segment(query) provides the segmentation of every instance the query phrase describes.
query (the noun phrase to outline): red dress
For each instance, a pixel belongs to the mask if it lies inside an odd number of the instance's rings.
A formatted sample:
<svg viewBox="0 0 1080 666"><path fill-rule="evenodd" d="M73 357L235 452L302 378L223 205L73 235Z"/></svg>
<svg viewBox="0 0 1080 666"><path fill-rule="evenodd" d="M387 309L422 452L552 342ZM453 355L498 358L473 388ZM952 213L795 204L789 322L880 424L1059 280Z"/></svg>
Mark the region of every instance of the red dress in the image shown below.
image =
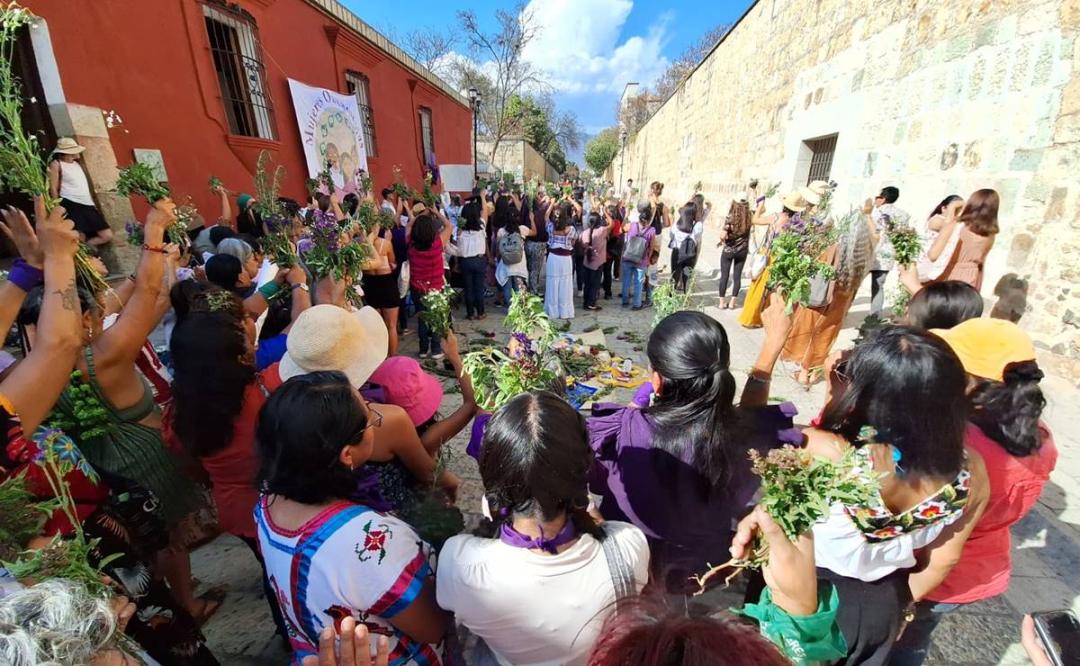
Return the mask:
<svg viewBox="0 0 1080 666"><path fill-rule="evenodd" d="M253 512L258 496L256 481L258 466L255 437L259 413L269 393L258 378L246 387L240 412L234 418L232 439L222 448L198 459L212 483L211 493L218 512L218 521L222 530L236 536L254 539L256 535ZM172 445L176 444L170 417L166 422L166 435Z"/></svg>

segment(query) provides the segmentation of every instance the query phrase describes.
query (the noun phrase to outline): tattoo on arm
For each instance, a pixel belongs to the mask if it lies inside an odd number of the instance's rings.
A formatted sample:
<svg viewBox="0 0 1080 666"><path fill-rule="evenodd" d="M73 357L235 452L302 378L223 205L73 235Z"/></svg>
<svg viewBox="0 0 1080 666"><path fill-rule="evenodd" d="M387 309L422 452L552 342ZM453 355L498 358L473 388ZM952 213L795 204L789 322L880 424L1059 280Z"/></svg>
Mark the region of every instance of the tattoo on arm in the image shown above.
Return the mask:
<svg viewBox="0 0 1080 666"><path fill-rule="evenodd" d="M77 310L79 304L75 278L72 279L66 288L55 290L53 293L60 296L64 309L71 311Z"/></svg>

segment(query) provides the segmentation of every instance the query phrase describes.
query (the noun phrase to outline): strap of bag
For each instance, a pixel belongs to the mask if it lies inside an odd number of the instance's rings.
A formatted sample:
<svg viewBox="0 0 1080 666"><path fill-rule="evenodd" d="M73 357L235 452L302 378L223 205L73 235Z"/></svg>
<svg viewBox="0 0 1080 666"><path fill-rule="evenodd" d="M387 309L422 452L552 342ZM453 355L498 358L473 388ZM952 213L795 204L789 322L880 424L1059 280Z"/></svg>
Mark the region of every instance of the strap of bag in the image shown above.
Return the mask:
<svg viewBox="0 0 1080 666"><path fill-rule="evenodd" d="M606 537L601 543L610 571L615 592L616 606L617 608L627 599L635 595L634 574L615 542L612 532L606 529Z"/></svg>

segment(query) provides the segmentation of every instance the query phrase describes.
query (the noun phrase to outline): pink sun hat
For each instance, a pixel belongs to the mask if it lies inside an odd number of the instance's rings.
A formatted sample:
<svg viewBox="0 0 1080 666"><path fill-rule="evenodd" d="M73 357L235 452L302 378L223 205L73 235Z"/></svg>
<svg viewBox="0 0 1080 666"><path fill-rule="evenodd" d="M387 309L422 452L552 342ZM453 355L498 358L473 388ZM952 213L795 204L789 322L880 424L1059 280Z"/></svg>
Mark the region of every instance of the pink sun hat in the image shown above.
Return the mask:
<svg viewBox="0 0 1080 666"><path fill-rule="evenodd" d="M442 383L425 372L415 359L404 356L394 356L386 359L370 377L369 381L382 387L387 402L404 409L415 426L419 426L429 421L436 413L442 401L444 393Z"/></svg>

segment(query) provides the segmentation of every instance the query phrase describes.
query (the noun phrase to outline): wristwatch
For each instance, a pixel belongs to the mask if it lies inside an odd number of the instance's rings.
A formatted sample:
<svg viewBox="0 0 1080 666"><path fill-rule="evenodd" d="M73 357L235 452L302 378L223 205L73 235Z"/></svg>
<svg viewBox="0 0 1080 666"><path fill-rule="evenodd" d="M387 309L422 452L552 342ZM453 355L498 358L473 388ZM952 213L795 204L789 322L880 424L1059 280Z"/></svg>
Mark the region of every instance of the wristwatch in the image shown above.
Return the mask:
<svg viewBox="0 0 1080 666"><path fill-rule="evenodd" d="M309 286L305 283L298 283L290 286L290 290L301 289L306 292L309 292Z"/></svg>

